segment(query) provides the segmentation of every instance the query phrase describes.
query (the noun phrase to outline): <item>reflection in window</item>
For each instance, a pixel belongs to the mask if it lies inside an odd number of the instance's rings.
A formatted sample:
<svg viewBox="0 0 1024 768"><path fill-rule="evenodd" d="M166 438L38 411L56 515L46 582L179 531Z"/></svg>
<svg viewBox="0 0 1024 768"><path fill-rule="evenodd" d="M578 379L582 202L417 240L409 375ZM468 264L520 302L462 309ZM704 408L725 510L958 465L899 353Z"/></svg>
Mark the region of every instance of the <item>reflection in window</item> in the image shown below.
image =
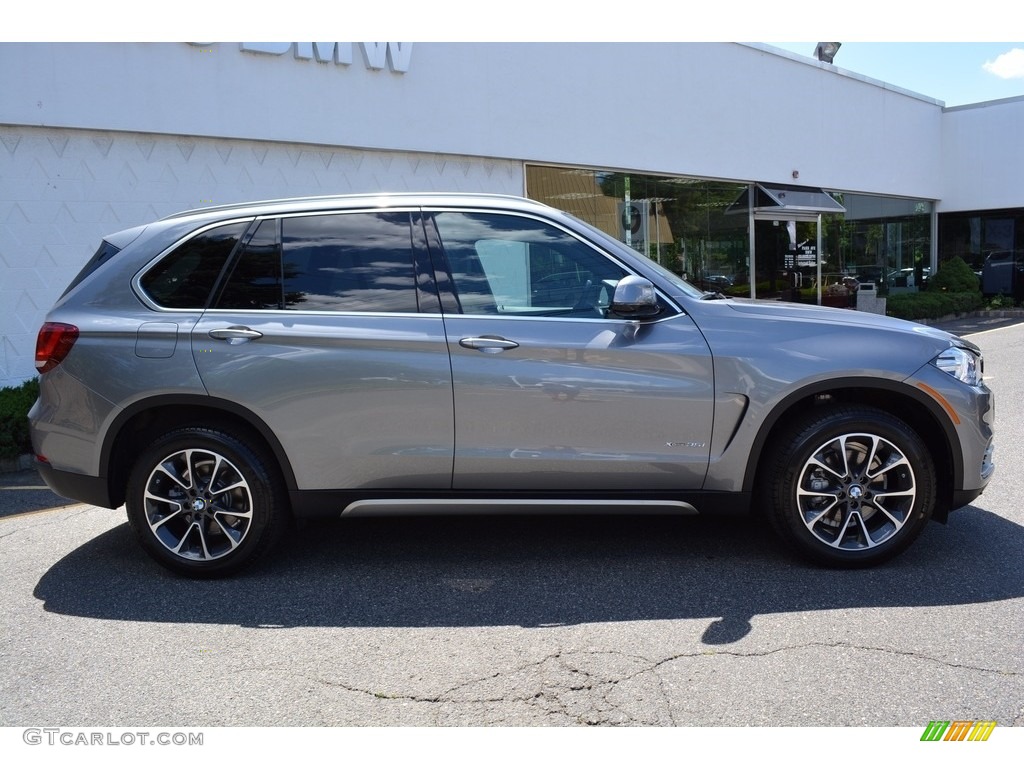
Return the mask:
<svg viewBox="0 0 1024 768"><path fill-rule="evenodd" d="M526 165L527 196L573 214L633 248L703 290L738 296L778 297L803 302L817 302L817 233L813 223L796 222L795 232L783 217L754 225L755 275L751 275L751 236L748 211L738 210L734 204L750 188L746 183L575 168ZM843 280L876 282L880 291L917 290L927 285L930 274L932 202L925 200L831 192L846 208L846 214L823 216L821 267L823 281L839 285ZM949 224L958 228L958 251L971 250L975 266L982 260L985 246L1008 240L1006 215L989 218L982 236L980 219ZM1015 248L1022 247L1024 224L1016 224Z"/></svg>
<svg viewBox="0 0 1024 768"><path fill-rule="evenodd" d="M749 292L749 239L746 216L728 215L729 207L748 186L743 184L678 177L662 177L618 172L527 165L526 169L527 189L530 197L574 215L638 251L676 275L684 277L700 288L744 295ZM631 203L626 207L627 194Z"/></svg>
<svg viewBox="0 0 1024 768"><path fill-rule="evenodd" d="M289 308L317 311L352 311L417 312L417 305L408 213L360 213L290 218L284 220L282 233L285 306Z"/></svg>
<svg viewBox="0 0 1024 768"><path fill-rule="evenodd" d="M959 212L939 214L939 262L958 255L980 276L991 255L1013 251L1024 252L1024 212L1017 210L994 210L990 211Z"/></svg>
<svg viewBox="0 0 1024 768"><path fill-rule="evenodd" d="M206 307L209 295L227 260L249 222L237 222L206 231L182 244L141 278L140 284L149 296L159 305L166 308L201 309Z"/></svg>
<svg viewBox="0 0 1024 768"><path fill-rule="evenodd" d="M605 316L615 285L625 271L589 246L554 226L534 219L501 214L476 214L445 212L436 215L436 221L463 313L597 318Z"/></svg>
<svg viewBox="0 0 1024 768"><path fill-rule="evenodd" d="M250 310L263 309L282 309L281 270L278 242L278 219L269 219L260 223L257 229L245 245L230 274L216 304L217 308Z"/></svg>
<svg viewBox="0 0 1024 768"><path fill-rule="evenodd" d="M931 272L931 204L927 201L846 193L832 193L847 208L844 216L823 216L823 271L852 278L858 283L874 283L882 293L925 289Z"/></svg>
<svg viewBox="0 0 1024 768"><path fill-rule="evenodd" d="M289 309L312 311L417 312L417 303L408 213L354 213L265 220L246 245L222 294L218 307L237 309Z"/></svg>

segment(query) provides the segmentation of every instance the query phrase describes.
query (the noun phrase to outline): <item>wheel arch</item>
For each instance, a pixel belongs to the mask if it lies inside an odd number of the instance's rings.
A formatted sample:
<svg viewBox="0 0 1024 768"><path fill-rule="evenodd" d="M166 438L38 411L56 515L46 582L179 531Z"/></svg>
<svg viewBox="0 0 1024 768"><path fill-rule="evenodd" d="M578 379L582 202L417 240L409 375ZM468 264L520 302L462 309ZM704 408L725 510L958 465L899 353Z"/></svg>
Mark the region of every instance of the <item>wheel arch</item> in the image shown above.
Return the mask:
<svg viewBox="0 0 1024 768"><path fill-rule="evenodd" d="M952 503L954 489L961 484L964 472L959 436L940 404L924 391L902 382L890 382L864 378L845 378L838 380L821 381L795 391L779 402L763 422L748 455L743 487L744 492L752 492L757 486L761 473L769 463L773 443L784 429L789 418L810 408L842 404L857 404L875 407L902 420L919 435L931 451L936 470L937 490L936 506L932 518L945 523Z"/></svg>
<svg viewBox="0 0 1024 768"><path fill-rule="evenodd" d="M162 395L135 402L118 414L108 430L101 452L100 475L106 477L112 507L123 505L133 457L138 456L140 450L161 434L171 430L190 426L207 427L214 426L237 433L242 437L262 444L272 455L287 489L294 490L296 486L295 477L286 453L273 431L256 415L247 409L230 401L198 395Z"/></svg>

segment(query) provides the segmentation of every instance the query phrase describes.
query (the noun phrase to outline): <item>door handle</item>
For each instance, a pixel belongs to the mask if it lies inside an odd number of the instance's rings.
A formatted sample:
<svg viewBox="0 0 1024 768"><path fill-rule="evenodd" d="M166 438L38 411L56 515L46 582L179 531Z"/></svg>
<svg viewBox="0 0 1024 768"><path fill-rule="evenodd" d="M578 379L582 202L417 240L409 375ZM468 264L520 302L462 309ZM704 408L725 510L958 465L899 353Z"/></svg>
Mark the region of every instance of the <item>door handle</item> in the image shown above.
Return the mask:
<svg viewBox="0 0 1024 768"><path fill-rule="evenodd" d="M486 336L462 338L459 342L460 346L465 348L478 350L486 353L495 354L499 353L505 350L517 348L519 343L496 336Z"/></svg>
<svg viewBox="0 0 1024 768"><path fill-rule="evenodd" d="M236 345L248 342L262 337L262 333L243 326L233 326L226 328L209 330L208 335L213 338L220 340L226 340L229 344Z"/></svg>

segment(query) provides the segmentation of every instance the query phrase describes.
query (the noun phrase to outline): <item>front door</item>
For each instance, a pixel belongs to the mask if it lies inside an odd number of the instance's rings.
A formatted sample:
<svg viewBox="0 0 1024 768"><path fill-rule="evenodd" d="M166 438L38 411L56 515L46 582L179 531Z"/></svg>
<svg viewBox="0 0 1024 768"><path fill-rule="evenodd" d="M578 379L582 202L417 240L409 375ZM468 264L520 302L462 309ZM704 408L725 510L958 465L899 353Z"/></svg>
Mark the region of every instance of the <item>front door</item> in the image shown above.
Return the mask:
<svg viewBox="0 0 1024 768"><path fill-rule="evenodd" d="M687 315L676 312L646 324L607 317L614 284L628 272L622 265L555 225L534 218L490 213L439 212L434 217L462 312L444 316L454 387L456 445L453 484L456 489L572 492L590 490L651 491L701 488L708 463L713 409L712 360L705 340Z"/></svg>

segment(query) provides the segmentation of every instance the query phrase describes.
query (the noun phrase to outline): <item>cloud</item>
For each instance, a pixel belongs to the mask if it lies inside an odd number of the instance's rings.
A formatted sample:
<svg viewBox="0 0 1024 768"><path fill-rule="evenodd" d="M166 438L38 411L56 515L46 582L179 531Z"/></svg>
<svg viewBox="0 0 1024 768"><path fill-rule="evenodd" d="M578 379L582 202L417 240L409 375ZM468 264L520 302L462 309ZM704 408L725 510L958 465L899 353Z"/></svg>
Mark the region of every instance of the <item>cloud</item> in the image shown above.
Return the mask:
<svg viewBox="0 0 1024 768"><path fill-rule="evenodd" d="M1016 48L1000 55L993 61L986 61L983 66L986 71L1003 79L1024 79L1024 49Z"/></svg>

